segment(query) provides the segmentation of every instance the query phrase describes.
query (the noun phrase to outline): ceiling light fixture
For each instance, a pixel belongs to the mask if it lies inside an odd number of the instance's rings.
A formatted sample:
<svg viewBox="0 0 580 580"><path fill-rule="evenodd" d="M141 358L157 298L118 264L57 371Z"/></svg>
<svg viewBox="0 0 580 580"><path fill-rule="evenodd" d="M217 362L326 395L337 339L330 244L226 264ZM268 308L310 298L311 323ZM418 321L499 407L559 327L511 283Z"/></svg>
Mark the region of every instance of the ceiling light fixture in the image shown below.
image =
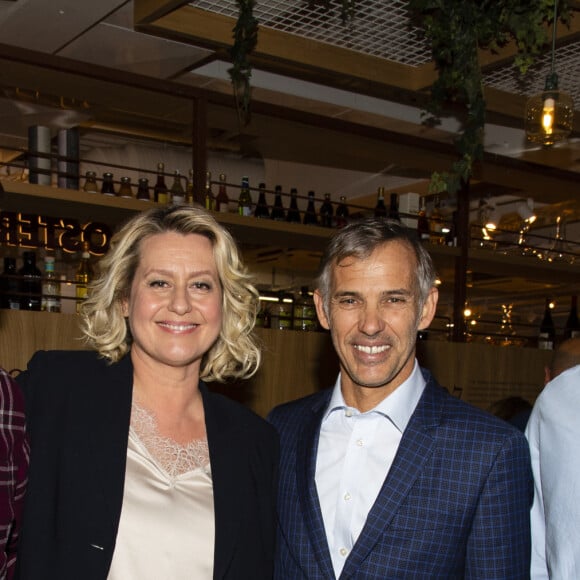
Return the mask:
<svg viewBox="0 0 580 580"><path fill-rule="evenodd" d="M546 146L551 146L557 142L566 139L570 133L573 125L574 105L573 100L569 94L559 90L558 85L558 76L555 70L555 52L557 21L557 14L558 0L554 0L554 14L552 36L551 65L550 74L547 75L544 89L542 93L533 96L527 101L525 119L525 130L528 141Z"/></svg>

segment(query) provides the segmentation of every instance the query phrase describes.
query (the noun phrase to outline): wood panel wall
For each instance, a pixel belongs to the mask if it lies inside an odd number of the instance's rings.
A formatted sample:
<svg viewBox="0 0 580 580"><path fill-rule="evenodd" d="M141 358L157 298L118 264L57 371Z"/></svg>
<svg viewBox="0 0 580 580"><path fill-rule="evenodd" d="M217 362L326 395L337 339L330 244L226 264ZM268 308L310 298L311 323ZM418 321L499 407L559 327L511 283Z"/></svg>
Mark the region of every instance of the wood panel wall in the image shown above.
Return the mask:
<svg viewBox="0 0 580 580"><path fill-rule="evenodd" d="M544 368L550 361L551 352L527 348L489 346L484 344L425 341L418 344L418 357L421 364L431 370L440 383L457 396L481 408L487 408L494 401L512 395L519 395L532 403L543 386ZM221 385L212 384L212 388L245 403L263 417L276 405L312 393L319 389L333 385L338 372L338 362L328 334L264 329L256 329L263 344L263 363L257 374L250 380L235 384ZM77 315L0 310L0 365L9 370L26 368L27 361L36 350L67 349L86 348L81 340Z"/></svg>

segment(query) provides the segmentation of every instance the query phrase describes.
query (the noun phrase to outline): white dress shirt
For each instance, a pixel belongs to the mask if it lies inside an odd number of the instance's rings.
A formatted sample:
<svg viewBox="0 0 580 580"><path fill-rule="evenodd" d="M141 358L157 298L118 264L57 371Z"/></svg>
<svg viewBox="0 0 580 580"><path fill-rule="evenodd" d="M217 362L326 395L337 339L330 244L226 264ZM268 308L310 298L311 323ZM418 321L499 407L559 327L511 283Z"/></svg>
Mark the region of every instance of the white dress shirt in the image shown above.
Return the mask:
<svg viewBox="0 0 580 580"><path fill-rule="evenodd" d="M424 390L425 382L416 360L414 368L409 378L372 410L363 413L346 405L340 388L341 376L337 379L330 402L322 421L317 456L315 480L327 538L336 577L339 577L348 556L357 540L393 462L404 431Z"/></svg>
<svg viewBox="0 0 580 580"><path fill-rule="evenodd" d="M580 364L564 372L548 383L536 401L526 429L526 435L529 441L534 477L535 493L531 516L532 540L531 580L548 579L565 580L580 579Z"/></svg>

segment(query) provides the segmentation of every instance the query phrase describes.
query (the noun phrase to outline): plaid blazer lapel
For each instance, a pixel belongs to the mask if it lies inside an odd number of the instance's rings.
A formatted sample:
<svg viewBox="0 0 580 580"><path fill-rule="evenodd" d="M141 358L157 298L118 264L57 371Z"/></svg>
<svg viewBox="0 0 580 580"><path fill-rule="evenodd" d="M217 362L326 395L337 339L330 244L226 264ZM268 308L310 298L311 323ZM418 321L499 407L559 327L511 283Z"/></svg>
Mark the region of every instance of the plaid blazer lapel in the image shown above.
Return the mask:
<svg viewBox="0 0 580 580"><path fill-rule="evenodd" d="M396 456L375 503L370 511L363 529L345 564L340 580L346 580L356 573L361 564L368 556L380 539L423 469L434 449L434 438L431 431L440 421L442 399L429 382L402 437Z"/></svg>
<svg viewBox="0 0 580 580"><path fill-rule="evenodd" d="M324 578L334 579L334 573L331 560L320 506L315 481L315 469L319 435L322 418L328 403L328 397L325 397L312 407L312 415L302 431L297 443L296 473L297 489L304 522L307 529L311 545L316 559Z"/></svg>

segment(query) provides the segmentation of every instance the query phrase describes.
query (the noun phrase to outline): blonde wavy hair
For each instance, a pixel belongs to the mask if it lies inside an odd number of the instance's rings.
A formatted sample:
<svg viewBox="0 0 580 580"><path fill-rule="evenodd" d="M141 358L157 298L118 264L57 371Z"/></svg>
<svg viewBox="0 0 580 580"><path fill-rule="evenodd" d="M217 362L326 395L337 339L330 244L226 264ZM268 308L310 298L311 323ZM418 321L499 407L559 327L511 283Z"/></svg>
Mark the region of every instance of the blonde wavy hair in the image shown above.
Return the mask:
<svg viewBox="0 0 580 580"><path fill-rule="evenodd" d="M140 248L143 240L154 235L169 232L202 235L211 241L216 265L222 289L222 326L218 339L204 356L201 365L200 378L206 381L219 381L251 377L257 370L261 361L261 352L253 331L260 298L241 259L236 243L230 234L207 211L191 206L172 206L167 208L156 208L138 214L131 219L112 237L109 252L98 262L96 278L89 285L88 297L80 307L81 325L86 342L111 362L118 362L130 349L132 340L126 319L123 315L123 302L128 296L140 258Z"/></svg>

